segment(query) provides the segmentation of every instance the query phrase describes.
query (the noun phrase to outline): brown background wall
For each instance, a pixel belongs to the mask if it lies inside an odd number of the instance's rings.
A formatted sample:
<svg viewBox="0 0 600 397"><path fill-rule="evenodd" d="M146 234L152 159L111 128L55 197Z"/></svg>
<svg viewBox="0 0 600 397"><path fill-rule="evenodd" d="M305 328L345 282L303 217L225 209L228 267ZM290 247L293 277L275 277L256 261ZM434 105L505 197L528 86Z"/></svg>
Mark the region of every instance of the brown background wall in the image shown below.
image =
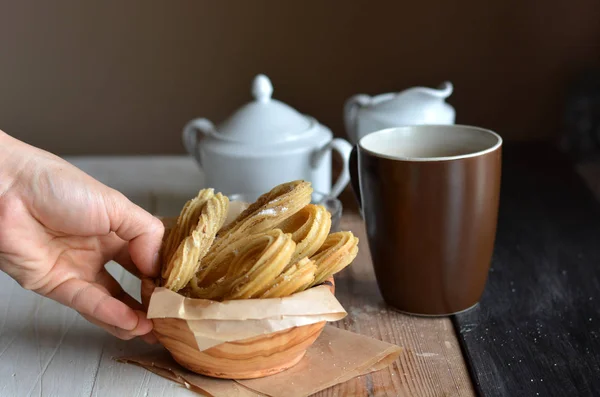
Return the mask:
<svg viewBox="0 0 600 397"><path fill-rule="evenodd" d="M447 79L455 84L455 92L449 101L457 108L457 122L492 127L508 139L552 138L557 135L566 85L581 69L600 65L600 4L598 0L544 1L529 0L384 2L368 1L175 1L115 0L99 2L79 1L22 1L0 0L0 127L16 137L61 154L183 153L179 134L186 121L200 115L219 121L250 98L250 81L256 73L266 73L274 81L276 97L325 123L342 136L342 102L358 91L373 94L419 85L435 86Z"/></svg>

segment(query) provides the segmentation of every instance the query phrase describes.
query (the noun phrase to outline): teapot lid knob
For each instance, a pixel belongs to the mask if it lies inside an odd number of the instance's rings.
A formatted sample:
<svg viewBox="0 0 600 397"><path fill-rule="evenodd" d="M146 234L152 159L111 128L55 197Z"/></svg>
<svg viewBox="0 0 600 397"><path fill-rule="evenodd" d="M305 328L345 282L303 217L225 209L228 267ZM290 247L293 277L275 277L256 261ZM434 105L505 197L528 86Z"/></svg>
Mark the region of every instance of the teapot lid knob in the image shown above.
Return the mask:
<svg viewBox="0 0 600 397"><path fill-rule="evenodd" d="M252 94L255 99L261 102L268 102L271 98L273 92L273 88L272 84L270 80L267 76L263 74L258 74L255 78L252 85Z"/></svg>

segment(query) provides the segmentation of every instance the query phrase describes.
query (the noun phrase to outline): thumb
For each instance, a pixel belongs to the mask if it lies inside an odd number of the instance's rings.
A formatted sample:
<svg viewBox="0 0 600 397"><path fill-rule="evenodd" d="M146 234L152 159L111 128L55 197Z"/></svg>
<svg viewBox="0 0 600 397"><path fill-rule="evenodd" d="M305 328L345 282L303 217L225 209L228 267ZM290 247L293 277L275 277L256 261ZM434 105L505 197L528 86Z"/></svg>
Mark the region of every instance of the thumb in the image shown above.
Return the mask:
<svg viewBox="0 0 600 397"><path fill-rule="evenodd" d="M105 199L105 204L109 218L111 231L121 238L129 243L129 252L133 262L143 275L151 277L156 277L160 272L159 257L158 255L164 232L164 226L161 221L140 207L133 203L122 194L112 189L111 192Z"/></svg>

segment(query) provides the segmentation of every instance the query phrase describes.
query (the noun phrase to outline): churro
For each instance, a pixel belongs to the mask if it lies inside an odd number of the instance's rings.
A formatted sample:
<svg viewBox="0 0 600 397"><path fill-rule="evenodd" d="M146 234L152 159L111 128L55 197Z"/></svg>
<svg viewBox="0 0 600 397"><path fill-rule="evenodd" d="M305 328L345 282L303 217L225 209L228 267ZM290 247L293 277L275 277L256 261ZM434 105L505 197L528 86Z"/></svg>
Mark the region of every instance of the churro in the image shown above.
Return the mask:
<svg viewBox="0 0 600 397"><path fill-rule="evenodd" d="M201 200L191 200L189 206L184 207L180 222L170 232L167 240L174 245L176 232L182 235L182 231L191 229L191 233L182 239L173 254L169 256L162 270L163 286L174 291L179 291L190 281L198 269L199 261L206 253L212 244L218 231L222 226L226 216L229 202L228 198L220 193L214 195L212 191L201 191L196 198ZM195 214L199 213L197 219ZM166 255L170 254L166 250Z"/></svg>
<svg viewBox="0 0 600 397"><path fill-rule="evenodd" d="M229 199L211 189L200 190L197 196L186 203L172 228L166 230L161 251L162 267L160 285L192 298L223 300L284 297L297 293L321 283L351 263L358 253L358 239L350 232L331 233L331 215L323 205L310 204L312 192L311 183L303 181L295 181L279 185L261 196L237 216L231 213L228 219Z"/></svg>
<svg viewBox="0 0 600 397"><path fill-rule="evenodd" d="M324 206L320 205L308 204L299 211L281 223L278 227L284 232L292 234L292 238L296 243L296 249L288 267L305 257L310 257L321 247L328 235L331 227L331 215Z"/></svg>
<svg viewBox="0 0 600 397"><path fill-rule="evenodd" d="M284 233L279 229L274 229L266 232L248 236L236 242L223 256L230 260L229 272L209 287L200 287L194 277L190 283L187 292L190 297L218 300L231 299L246 299L255 297L266 290L278 276L289 261L295 249L295 244L290 234Z"/></svg>
<svg viewBox="0 0 600 397"><path fill-rule="evenodd" d="M346 231L333 233L328 236L321 247L311 259L315 262L317 269L314 281L310 284L313 286L321 283L334 274L337 273L352 262L358 253L358 245L359 239L352 234L352 232Z"/></svg>
<svg viewBox="0 0 600 397"><path fill-rule="evenodd" d="M260 295L260 298L268 298L285 297L304 290L314 281L315 275L317 268L313 260L304 257L279 275L265 292Z"/></svg>
<svg viewBox="0 0 600 397"><path fill-rule="evenodd" d="M187 201L182 209L175 225L173 225L165 239L161 252L161 258L163 263L168 262L184 238L190 235L192 231L196 226L203 207L207 200L214 196L214 189L210 188L200 190L197 196L192 199ZM163 277L164 279L166 269L163 269Z"/></svg>
<svg viewBox="0 0 600 397"><path fill-rule="evenodd" d="M311 183L303 181L295 181L277 186L269 192L261 196L245 210L232 222L220 231L217 238L207 254L201 261L200 269L211 269L211 271L204 271L195 277L198 286L206 286L217 280L222 274L223 270L215 262L222 250L226 250L235 241L249 235L263 232L272 229L310 203L312 192Z"/></svg>

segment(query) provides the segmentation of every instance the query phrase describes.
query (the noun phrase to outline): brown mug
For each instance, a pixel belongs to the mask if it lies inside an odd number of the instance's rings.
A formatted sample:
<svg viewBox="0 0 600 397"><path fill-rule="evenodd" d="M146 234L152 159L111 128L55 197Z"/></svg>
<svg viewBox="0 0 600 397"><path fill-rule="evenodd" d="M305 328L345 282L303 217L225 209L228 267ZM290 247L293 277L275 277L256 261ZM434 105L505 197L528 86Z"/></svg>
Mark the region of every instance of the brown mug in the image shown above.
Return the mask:
<svg viewBox="0 0 600 397"><path fill-rule="evenodd" d="M350 165L352 186L366 224L368 243L379 288L386 303L402 312L420 315L450 315L469 309L477 304L484 290L494 248L499 203L502 139L498 134L482 128L458 125L419 125L385 129L370 133L362 138L352 151Z"/></svg>

